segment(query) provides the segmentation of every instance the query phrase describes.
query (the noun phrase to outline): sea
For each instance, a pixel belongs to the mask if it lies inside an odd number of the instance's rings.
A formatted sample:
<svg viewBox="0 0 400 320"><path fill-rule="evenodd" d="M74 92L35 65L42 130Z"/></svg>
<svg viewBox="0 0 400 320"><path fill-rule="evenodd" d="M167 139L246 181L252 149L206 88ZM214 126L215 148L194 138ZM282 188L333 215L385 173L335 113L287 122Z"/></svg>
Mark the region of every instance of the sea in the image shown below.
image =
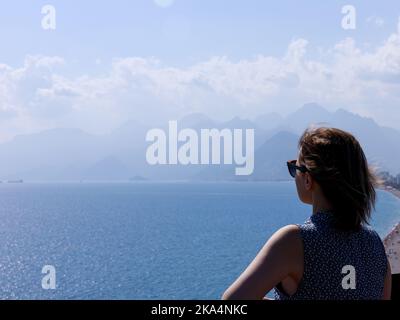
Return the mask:
<svg viewBox="0 0 400 320"><path fill-rule="evenodd" d="M220 299L224 291L243 271L274 232L285 225L304 222L311 215L311 207L299 202L294 182L145 182L95 183L40 183L0 184L0 299L161 299L165 300L184 299ZM371 224L383 238L400 220L400 200L388 192L378 190L378 201ZM53 266L55 289L49 289L42 285L47 273L43 266Z"/></svg>

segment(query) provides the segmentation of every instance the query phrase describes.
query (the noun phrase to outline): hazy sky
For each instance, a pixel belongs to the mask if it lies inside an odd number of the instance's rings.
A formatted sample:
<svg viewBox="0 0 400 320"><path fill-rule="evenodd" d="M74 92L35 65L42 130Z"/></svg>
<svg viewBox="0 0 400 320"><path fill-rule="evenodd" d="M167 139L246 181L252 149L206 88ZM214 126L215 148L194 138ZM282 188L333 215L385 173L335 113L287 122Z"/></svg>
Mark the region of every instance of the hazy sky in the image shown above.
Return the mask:
<svg viewBox="0 0 400 320"><path fill-rule="evenodd" d="M15 0L0 4L0 37L3 41L0 52L0 141L17 135L55 127L78 127L94 133L107 132L131 117L154 123L175 119L192 112L203 112L214 118L227 119L236 115L252 118L262 113L275 112L286 114L309 102L316 102L331 110L341 108L374 118L379 123L400 129L400 1L331 1L201 0L151 0L77 1L63 0L36 1ZM56 10L56 30L42 29L42 5L51 4ZM356 8L356 28L348 31L342 28L342 7L349 4Z"/></svg>

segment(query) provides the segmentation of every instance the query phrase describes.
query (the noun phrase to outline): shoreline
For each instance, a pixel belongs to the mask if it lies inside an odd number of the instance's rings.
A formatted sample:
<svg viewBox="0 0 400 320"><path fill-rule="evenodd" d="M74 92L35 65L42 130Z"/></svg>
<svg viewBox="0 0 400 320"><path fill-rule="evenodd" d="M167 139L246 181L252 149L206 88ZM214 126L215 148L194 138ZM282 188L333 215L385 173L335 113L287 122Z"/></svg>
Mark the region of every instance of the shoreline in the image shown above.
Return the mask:
<svg viewBox="0 0 400 320"><path fill-rule="evenodd" d="M384 190L390 193L399 198L400 198L400 190L389 186L384 186L383 189Z"/></svg>
<svg viewBox="0 0 400 320"><path fill-rule="evenodd" d="M399 247L400 249L400 223L399 221L386 236L383 240L384 245L386 250L386 254L392 270L392 274L400 274L400 262L399 258L400 252ZM395 196L400 199L400 190L389 186L384 186L384 190L391 193Z"/></svg>

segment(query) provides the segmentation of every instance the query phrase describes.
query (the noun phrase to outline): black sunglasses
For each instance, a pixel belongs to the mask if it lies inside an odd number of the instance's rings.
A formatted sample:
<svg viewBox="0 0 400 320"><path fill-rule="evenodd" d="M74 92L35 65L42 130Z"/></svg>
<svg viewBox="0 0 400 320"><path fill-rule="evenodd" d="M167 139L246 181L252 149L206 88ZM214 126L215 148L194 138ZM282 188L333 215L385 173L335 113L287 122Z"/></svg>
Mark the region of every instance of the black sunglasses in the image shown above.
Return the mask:
<svg viewBox="0 0 400 320"><path fill-rule="evenodd" d="M297 166L296 164L297 160L290 160L292 161L287 161L287 164L290 175L294 178L295 178L296 174L296 170L298 170L303 173L307 172L308 170L304 165L302 166Z"/></svg>

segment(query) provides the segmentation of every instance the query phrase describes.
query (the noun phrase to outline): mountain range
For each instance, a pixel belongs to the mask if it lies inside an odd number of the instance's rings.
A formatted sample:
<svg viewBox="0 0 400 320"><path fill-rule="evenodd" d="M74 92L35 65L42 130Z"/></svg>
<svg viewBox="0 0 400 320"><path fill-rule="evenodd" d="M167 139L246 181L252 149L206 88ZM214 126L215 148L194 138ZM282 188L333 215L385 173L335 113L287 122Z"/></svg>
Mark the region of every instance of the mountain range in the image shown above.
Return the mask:
<svg viewBox="0 0 400 320"><path fill-rule="evenodd" d="M145 141L147 131L153 128L134 120L129 121L109 134L103 135L93 135L78 129L53 129L33 134L16 136L13 140L0 145L0 179L7 180L21 179L32 181L83 180L87 181L104 180L140 180L144 179L161 180L279 180L289 179L286 167L286 160L296 158L298 138L309 125L329 126L335 127L351 132L359 139L370 163L381 171L385 170L395 174L400 173L400 131L377 124L373 119L360 116L342 109L330 112L318 104L311 103L303 106L295 112L284 117L276 113L263 114L252 120L236 117L226 122L218 122L201 113L189 114L178 121L179 128L189 128L199 131L204 128L255 129L255 169L251 176L234 176L234 165L164 165L150 166L146 161L145 154L149 143ZM167 130L167 122L163 129Z"/></svg>

